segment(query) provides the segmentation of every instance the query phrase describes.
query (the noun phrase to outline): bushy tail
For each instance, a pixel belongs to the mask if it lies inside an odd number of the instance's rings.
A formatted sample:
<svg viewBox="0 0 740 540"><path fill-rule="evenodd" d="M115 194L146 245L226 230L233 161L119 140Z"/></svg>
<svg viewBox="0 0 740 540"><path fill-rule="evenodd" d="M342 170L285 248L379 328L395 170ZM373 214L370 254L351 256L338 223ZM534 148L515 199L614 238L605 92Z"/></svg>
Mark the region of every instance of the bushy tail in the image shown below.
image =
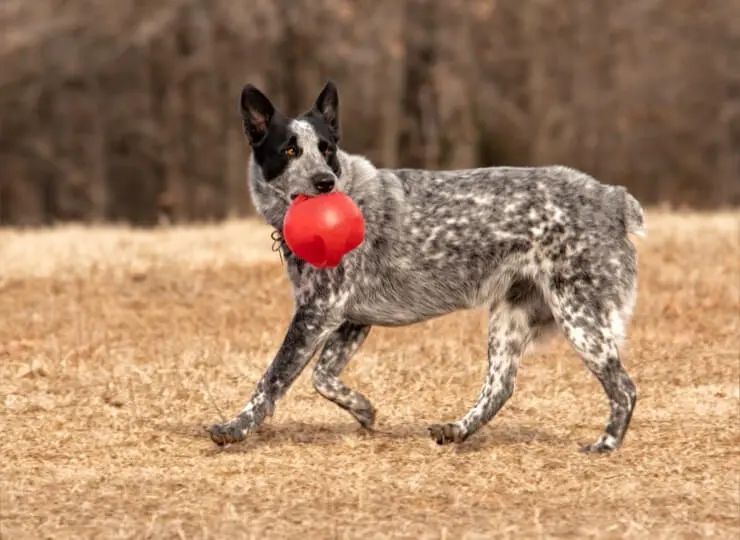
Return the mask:
<svg viewBox="0 0 740 540"><path fill-rule="evenodd" d="M643 210L639 202L625 188L620 186L623 195L624 201L623 209L625 225L628 233L634 234L640 237L647 237L647 228Z"/></svg>

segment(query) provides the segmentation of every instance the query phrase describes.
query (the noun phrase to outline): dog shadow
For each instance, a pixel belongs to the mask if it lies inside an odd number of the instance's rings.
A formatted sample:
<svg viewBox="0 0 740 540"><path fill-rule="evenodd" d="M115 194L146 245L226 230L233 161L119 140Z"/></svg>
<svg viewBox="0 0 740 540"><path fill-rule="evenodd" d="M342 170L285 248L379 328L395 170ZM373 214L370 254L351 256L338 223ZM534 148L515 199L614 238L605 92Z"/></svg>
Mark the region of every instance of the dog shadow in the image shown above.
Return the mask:
<svg viewBox="0 0 740 540"><path fill-rule="evenodd" d="M537 427L517 425L510 425L502 426L495 426L485 427L463 443L454 445L455 452L461 454L473 453L498 447L524 445L539 443L551 445L559 445L565 442L561 437Z"/></svg>
<svg viewBox="0 0 740 540"><path fill-rule="evenodd" d="M207 441L210 446L203 451L207 455L217 455L223 453L248 453L263 446L276 446L301 444L320 445L334 445L349 437L364 440L408 441L412 440L425 441L432 445L437 446L431 439L425 424L417 423L400 424L368 430L353 423L339 424L332 424L296 422L289 422L278 424L266 424L249 433L245 441L220 447L211 442L206 426L187 424L168 424L159 428L184 438ZM482 451L489 448L537 443L556 444L562 443L559 437L538 427L515 425L485 427L464 443L449 445L457 453L466 453Z"/></svg>

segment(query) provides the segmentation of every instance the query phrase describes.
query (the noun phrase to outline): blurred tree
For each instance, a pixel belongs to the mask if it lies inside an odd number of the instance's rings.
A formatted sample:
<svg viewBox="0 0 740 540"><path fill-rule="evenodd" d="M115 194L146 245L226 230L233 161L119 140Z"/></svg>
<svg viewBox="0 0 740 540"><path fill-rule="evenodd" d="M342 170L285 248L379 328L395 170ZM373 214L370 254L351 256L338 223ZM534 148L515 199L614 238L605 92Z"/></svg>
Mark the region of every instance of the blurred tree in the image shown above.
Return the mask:
<svg viewBox="0 0 740 540"><path fill-rule="evenodd" d="M660 203L712 208L740 201L740 2L721 0L631 0L624 2L585 2L578 0L375 0L120 0L3 0L0 7L0 224L41 225L67 220L123 220L143 225L242 216L251 212L245 178L247 152L238 112L238 96L246 81L259 85L289 115L309 108L326 79L333 78L341 90L343 147L364 154L382 166L457 168L483 165L560 163L580 168L607 182L627 185L645 204Z"/></svg>

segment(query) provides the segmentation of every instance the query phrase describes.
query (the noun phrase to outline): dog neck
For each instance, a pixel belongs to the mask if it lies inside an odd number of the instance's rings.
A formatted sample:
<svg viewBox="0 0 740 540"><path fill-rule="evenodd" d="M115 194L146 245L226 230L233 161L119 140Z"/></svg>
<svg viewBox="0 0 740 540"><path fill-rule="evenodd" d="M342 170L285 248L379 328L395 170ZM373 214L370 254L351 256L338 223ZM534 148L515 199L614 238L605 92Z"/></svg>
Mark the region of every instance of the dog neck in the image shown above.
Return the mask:
<svg viewBox="0 0 740 540"><path fill-rule="evenodd" d="M378 170L368 159L361 155L356 154L352 154L339 150L338 156L342 171L341 186L341 190L355 200L363 198L363 196L371 196L375 194L367 193L368 189L379 188L378 184L371 181L378 175Z"/></svg>

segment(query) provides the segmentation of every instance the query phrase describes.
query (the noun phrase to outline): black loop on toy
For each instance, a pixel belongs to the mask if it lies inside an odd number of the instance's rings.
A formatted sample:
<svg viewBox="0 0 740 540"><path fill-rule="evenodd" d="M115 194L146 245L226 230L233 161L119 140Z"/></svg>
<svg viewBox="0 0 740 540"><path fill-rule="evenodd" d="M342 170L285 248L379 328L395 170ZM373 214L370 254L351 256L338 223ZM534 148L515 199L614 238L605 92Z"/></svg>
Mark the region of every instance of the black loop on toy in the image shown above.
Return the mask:
<svg viewBox="0 0 740 540"><path fill-rule="evenodd" d="M284 240L280 231L275 229L271 234L271 238L273 241L272 252L278 252L280 257L281 262L284 266L283 252L282 247L284 243Z"/></svg>

